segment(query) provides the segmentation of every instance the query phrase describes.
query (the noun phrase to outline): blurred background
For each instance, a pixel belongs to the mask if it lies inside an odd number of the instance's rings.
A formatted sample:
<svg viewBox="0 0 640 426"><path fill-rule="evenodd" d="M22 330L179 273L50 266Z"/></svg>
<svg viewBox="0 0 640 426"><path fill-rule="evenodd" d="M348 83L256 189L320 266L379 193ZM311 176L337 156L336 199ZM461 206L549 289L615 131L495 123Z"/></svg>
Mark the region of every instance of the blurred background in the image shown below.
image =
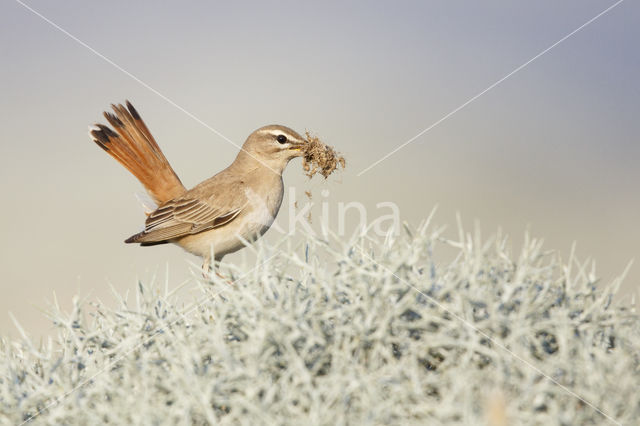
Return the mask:
<svg viewBox="0 0 640 426"><path fill-rule="evenodd" d="M376 217L376 203L391 201L398 205L402 219L415 226L437 205L436 224L449 224L448 235L455 236L455 213L459 212L469 230L477 219L487 236L501 227L518 247L526 230L566 258L575 240L580 259L594 258L603 284L620 274L631 259L640 257L639 125L640 99L639 2L625 1L361 176L363 170L607 8L614 1L588 0L521 2L487 1L345 2L53 2L31 0L27 5L238 144L257 127L276 122L302 131L309 129L346 154L348 169L327 179L306 180L298 163L288 166L284 183L295 188L299 197L309 188L318 197L325 188L332 212L338 202L359 201ZM101 114L112 102L133 101L187 188L227 166L235 158L237 148L19 3L9 0L0 3L0 80L1 160L0 336L17 335L10 311L32 336L44 336L53 328L43 312L55 293L62 306L69 309L72 296L110 301L110 286L121 292L134 288L137 279L168 279L172 286L190 276L190 262L199 262L172 245L147 248L122 244L125 238L141 229L144 216L133 194L141 189L133 177L88 139L87 125L103 120ZM623 295L637 294L640 266L634 266L624 283ZM277 222L286 228L288 211L284 208ZM232 263L240 254L225 259Z"/></svg>

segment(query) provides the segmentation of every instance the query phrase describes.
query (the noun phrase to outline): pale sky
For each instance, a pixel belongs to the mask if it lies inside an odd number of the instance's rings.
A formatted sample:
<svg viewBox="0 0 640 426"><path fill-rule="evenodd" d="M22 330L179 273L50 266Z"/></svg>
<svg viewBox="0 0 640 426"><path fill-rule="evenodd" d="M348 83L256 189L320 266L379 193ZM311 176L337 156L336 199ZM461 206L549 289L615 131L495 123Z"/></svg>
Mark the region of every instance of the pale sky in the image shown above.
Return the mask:
<svg viewBox="0 0 640 426"><path fill-rule="evenodd" d="M134 178L88 139L87 129L111 103L132 100L187 188L228 166L238 149L159 95L164 96L240 145L252 130L269 123L284 124L302 132L309 129L343 152L349 161L347 170L326 180L304 178L299 162L289 165L284 181L301 195L308 188L318 195L327 188L332 212L338 202L360 201L374 217L377 202L396 202L404 220L416 226L437 204L436 224L447 224L454 237L456 211L470 229L476 219L487 236L501 227L519 245L526 230L566 257L574 240L579 258L596 258L597 272L608 283L634 258L639 258L640 174L639 120L640 104L640 3L626 0L463 108L366 173L359 172L439 120L615 3L601 0L514 2L499 1L357 2L141 2L27 1L28 5L131 74L127 74L12 0L0 2L2 142L0 146L2 207L0 335L16 335L9 311L36 337L51 329L42 312L54 293L67 308L73 295L109 300L109 284L121 292L132 289L138 277L147 281L155 271L163 279L168 264L171 283L177 285L196 259L171 246L143 248L121 242L142 227L143 215L133 194L141 189ZM637 293L640 267L633 267L622 289ZM287 224L286 210L277 221Z"/></svg>

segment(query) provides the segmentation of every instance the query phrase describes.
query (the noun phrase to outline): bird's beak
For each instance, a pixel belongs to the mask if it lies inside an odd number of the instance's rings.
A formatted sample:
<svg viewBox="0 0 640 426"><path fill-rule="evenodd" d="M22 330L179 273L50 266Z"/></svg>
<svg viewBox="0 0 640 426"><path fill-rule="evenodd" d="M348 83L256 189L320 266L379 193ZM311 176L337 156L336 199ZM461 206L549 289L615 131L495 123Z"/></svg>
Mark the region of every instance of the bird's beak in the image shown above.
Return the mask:
<svg viewBox="0 0 640 426"><path fill-rule="evenodd" d="M289 150L296 151L302 151L304 146L304 143L300 142L295 142L297 143L292 143L290 147L289 146Z"/></svg>

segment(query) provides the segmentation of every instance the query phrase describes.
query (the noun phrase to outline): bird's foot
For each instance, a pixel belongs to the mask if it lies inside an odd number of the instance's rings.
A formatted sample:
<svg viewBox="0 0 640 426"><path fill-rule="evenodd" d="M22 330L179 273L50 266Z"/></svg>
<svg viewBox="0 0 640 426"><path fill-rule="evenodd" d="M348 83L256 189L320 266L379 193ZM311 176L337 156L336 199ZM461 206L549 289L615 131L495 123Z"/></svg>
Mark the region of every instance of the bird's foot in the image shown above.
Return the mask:
<svg viewBox="0 0 640 426"><path fill-rule="evenodd" d="M214 281L212 279L211 273L213 269L213 271L217 277L221 279L230 285L233 285L234 283L230 278L225 276L219 272L217 263L212 269L210 261L204 261L202 268L203 279L210 281Z"/></svg>

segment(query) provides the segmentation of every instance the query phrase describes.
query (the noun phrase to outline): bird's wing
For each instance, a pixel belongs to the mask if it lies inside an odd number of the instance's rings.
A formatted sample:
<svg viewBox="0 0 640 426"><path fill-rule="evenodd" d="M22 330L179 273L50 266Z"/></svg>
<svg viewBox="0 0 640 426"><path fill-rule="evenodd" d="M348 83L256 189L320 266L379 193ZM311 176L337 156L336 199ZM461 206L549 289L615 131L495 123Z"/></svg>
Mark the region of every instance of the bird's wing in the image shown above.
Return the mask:
<svg viewBox="0 0 640 426"><path fill-rule="evenodd" d="M221 203L224 207L215 205L197 197L190 197L188 193L185 196L169 201L161 206L149 215L145 223L145 230L129 238L124 242L131 243L159 243L184 236L198 233L207 230L221 227L233 221L242 211L246 204L246 197L235 197L234 203Z"/></svg>

